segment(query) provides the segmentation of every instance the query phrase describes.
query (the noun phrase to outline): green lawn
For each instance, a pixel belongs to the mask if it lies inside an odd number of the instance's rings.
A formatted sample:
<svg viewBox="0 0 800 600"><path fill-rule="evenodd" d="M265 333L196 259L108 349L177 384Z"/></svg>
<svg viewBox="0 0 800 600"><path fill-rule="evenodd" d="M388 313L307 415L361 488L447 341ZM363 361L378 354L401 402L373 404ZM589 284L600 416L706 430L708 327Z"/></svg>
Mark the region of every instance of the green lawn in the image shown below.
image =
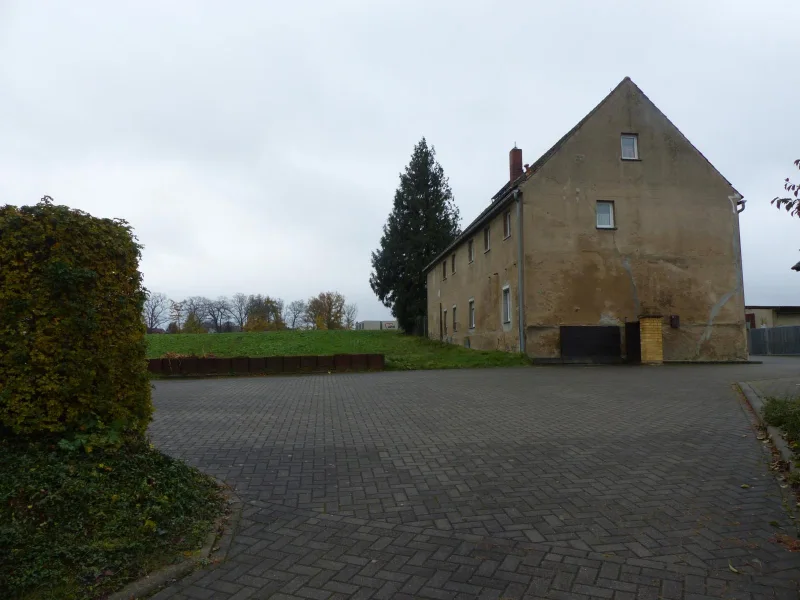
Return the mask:
<svg viewBox="0 0 800 600"><path fill-rule="evenodd" d="M288 330L275 332L255 333L206 334L162 334L148 335L148 356L154 359L169 352L201 356L209 353L221 358L249 356L254 357L286 355L329 355L350 353L361 354L385 354L387 369L403 370L511 366L531 364L523 355L496 351L479 351L393 332L369 331L309 331Z"/></svg>

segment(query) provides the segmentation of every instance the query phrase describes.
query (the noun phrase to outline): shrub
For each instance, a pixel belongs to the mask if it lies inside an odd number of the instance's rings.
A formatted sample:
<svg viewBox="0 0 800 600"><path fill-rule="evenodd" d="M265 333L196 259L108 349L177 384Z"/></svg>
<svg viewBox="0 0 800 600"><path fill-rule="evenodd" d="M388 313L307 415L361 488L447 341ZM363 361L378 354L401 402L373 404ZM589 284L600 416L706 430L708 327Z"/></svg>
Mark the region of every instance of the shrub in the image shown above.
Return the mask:
<svg viewBox="0 0 800 600"><path fill-rule="evenodd" d="M187 318L182 328L181 332L186 333L203 334L208 332L203 326L200 320L194 313L190 313Z"/></svg>
<svg viewBox="0 0 800 600"><path fill-rule="evenodd" d="M103 431L106 427L143 434L153 412L146 366L145 328L141 316L145 296L138 267L141 249L125 221L95 218L83 212L52 204L47 196L37 205L17 208L9 205L0 207L0 425L18 434Z"/></svg>
<svg viewBox="0 0 800 600"><path fill-rule="evenodd" d="M764 417L766 422L770 425L780 428L786 433L787 439L791 442L796 443L800 442L800 398L789 399L773 398L767 398L764 405Z"/></svg>
<svg viewBox="0 0 800 600"><path fill-rule="evenodd" d="M214 480L192 468L153 449L140 437L116 449L101 449L89 454L82 452L66 452L47 443L32 443L16 435L12 440L0 438L0 464L4 467L0 481L0 590L2 599L27 598L62 600L98 598L170 560L181 552L194 550L205 538L212 522L220 510L223 498Z"/></svg>
<svg viewBox="0 0 800 600"><path fill-rule="evenodd" d="M247 332L264 332L269 330L270 326L268 321L264 318L260 316L250 316L247 320L242 331Z"/></svg>

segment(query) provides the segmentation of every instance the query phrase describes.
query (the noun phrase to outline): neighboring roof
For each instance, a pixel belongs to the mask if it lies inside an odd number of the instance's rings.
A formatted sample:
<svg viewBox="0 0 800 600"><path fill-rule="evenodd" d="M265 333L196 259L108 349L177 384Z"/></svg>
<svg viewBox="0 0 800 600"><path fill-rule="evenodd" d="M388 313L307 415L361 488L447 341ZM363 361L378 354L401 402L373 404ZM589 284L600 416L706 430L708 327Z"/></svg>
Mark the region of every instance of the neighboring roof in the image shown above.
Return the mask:
<svg viewBox="0 0 800 600"><path fill-rule="evenodd" d="M483 225L502 210L511 200L513 191L522 183L538 172L561 148L627 81L649 102L653 105L690 145L712 168L722 179L728 183L741 198L743 196L733 186L688 139L627 75L623 80L571 129L548 150L533 163L528 168L520 177L505 184L492 198L492 203L473 220L456 239L434 258L423 270L426 274L445 256ZM800 270L800 261L794 268L799 266L796 270Z"/></svg>
<svg viewBox="0 0 800 600"><path fill-rule="evenodd" d="M745 306L745 310L754 310L758 309L767 310L774 310L778 312L800 312L800 306Z"/></svg>

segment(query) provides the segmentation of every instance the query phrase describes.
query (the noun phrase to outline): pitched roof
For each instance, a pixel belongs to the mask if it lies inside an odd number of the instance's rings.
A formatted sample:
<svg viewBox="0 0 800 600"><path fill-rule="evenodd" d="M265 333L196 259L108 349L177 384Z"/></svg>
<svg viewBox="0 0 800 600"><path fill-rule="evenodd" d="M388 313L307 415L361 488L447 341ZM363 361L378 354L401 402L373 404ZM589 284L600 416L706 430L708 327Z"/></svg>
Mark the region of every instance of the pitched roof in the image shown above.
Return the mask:
<svg viewBox="0 0 800 600"><path fill-rule="evenodd" d="M439 261L496 214L509 203L514 189L538 172L585 123L626 83L630 83L652 106L657 109L689 144L712 168L724 180L729 184L740 197L743 197L733 186L665 115L628 76L626 76L588 113L550 148L533 163L529 167L520 177L505 184L492 198L491 204L472 221L457 238L433 259L424 269L424 273L428 273Z"/></svg>

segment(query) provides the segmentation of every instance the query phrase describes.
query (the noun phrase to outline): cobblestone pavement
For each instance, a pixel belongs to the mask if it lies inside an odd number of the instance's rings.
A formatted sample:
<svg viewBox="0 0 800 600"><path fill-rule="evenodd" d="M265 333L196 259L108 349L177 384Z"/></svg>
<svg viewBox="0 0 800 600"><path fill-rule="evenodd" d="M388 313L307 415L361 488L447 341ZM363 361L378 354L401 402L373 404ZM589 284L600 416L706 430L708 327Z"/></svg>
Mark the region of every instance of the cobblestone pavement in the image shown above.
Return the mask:
<svg viewBox="0 0 800 600"><path fill-rule="evenodd" d="M749 382L758 394L764 398L771 396L780 397L795 397L800 396L800 372L795 377L785 377L773 379L762 379ZM798 360L800 364L800 357Z"/></svg>
<svg viewBox="0 0 800 600"><path fill-rule="evenodd" d="M790 554L774 541L777 532L797 534L781 505L781 490L766 468L766 452L753 433L731 382L800 375L800 360L771 359L763 365L566 368L534 368L175 381L156 383L156 416L150 432L157 446L232 484L246 505L228 559L214 568L200 570L157 594L157 599L331 598L555 598L677 599L724 598L798 598L800 554Z"/></svg>

